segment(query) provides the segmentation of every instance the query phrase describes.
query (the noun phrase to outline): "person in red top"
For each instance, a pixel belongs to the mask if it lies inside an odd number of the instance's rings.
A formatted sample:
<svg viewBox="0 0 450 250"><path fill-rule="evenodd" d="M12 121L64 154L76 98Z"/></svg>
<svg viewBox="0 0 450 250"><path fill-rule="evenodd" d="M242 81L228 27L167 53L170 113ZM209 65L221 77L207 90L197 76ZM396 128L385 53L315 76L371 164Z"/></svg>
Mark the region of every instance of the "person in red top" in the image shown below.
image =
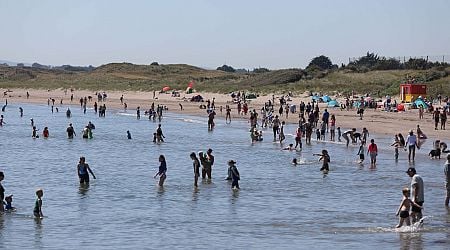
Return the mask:
<svg viewBox="0 0 450 250"><path fill-rule="evenodd" d="M371 167L375 167L376 161L377 152L378 152L377 146L374 142L374 139L371 139L370 144L368 147L368 149L367 154L370 155L371 163Z"/></svg>

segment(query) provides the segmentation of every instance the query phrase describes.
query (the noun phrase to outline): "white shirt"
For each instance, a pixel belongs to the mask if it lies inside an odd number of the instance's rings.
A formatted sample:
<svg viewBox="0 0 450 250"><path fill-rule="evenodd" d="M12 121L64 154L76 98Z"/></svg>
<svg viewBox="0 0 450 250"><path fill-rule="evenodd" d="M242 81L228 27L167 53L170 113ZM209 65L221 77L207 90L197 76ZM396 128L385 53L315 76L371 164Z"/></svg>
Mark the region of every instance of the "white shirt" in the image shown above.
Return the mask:
<svg viewBox="0 0 450 250"><path fill-rule="evenodd" d="M410 146L416 145L417 139L416 135L412 134L414 135L408 135L407 138L406 143L409 147Z"/></svg>

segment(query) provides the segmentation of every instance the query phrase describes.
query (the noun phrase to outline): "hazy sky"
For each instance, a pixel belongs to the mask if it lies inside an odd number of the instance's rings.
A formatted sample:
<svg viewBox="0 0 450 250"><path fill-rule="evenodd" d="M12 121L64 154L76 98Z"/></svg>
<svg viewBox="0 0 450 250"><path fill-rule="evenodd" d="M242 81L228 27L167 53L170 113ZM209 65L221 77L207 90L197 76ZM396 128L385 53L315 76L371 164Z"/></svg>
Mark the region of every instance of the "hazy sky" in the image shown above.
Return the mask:
<svg viewBox="0 0 450 250"><path fill-rule="evenodd" d="M319 0L315 1L261 0L150 0L144 1L124 0L120 1L106 0L49 1L45 0L0 0L0 59L26 63L38 62L45 64L99 65L111 62L130 62L140 64L148 64L154 61L165 64L172 63L183 63L212 68L226 64L239 68L267 67L273 69L280 68L305 67L313 57L323 54L329 56L334 63L347 62L349 57L358 57L370 50L380 55L395 56L450 55L450 0L376 0Z"/></svg>

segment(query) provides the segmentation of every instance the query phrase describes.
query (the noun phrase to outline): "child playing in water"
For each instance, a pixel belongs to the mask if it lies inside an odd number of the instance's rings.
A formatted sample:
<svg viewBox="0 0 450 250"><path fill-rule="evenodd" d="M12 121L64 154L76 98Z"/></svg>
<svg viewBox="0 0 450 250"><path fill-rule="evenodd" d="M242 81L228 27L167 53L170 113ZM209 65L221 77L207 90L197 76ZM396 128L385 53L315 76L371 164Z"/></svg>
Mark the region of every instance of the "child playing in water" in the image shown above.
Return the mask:
<svg viewBox="0 0 450 250"><path fill-rule="evenodd" d="M322 167L321 167L320 171L323 171L323 173L328 173L329 169L330 156L329 155L327 151L328 150L322 150L322 154L314 154L312 155L320 156L319 161L323 161Z"/></svg>
<svg viewBox="0 0 450 250"><path fill-rule="evenodd" d="M394 147L395 153L395 160L398 160L399 152L398 148L402 147L400 140L397 134L396 134L394 138L394 142L390 145Z"/></svg>
<svg viewBox="0 0 450 250"><path fill-rule="evenodd" d="M411 208L412 205L416 206L420 208L422 207L420 206L409 198L410 194L410 192L409 188L402 188L403 198L399 207L396 214L398 216L400 216L398 225L395 227L398 228L402 227L405 221L407 226L410 226L409 212Z"/></svg>
<svg viewBox="0 0 450 250"><path fill-rule="evenodd" d="M42 219L44 217L42 211L42 201L43 191L42 189L38 189L36 192L36 194L37 198L35 202L35 206L33 211L34 217L38 219Z"/></svg>
<svg viewBox="0 0 450 250"><path fill-rule="evenodd" d="M360 144L359 150L357 154L357 156L358 154L360 159L359 162L357 163L362 164L365 158L364 155L364 143L365 142L361 141L361 146Z"/></svg>

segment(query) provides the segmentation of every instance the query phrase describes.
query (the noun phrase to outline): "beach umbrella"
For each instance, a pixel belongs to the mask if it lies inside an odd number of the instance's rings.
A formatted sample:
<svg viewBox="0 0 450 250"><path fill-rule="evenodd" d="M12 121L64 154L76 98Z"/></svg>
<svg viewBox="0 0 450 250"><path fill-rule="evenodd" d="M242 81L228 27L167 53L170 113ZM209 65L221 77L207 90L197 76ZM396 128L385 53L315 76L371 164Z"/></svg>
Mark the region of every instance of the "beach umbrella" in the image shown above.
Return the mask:
<svg viewBox="0 0 450 250"><path fill-rule="evenodd" d="M170 90L170 87L168 86L166 86L162 88L162 91L165 92Z"/></svg>
<svg viewBox="0 0 450 250"><path fill-rule="evenodd" d="M188 84L188 88L193 88L194 84L194 81L190 81Z"/></svg>
<svg viewBox="0 0 450 250"><path fill-rule="evenodd" d="M312 98L313 101L317 101L321 98L319 96L315 95L313 96L312 97Z"/></svg>

